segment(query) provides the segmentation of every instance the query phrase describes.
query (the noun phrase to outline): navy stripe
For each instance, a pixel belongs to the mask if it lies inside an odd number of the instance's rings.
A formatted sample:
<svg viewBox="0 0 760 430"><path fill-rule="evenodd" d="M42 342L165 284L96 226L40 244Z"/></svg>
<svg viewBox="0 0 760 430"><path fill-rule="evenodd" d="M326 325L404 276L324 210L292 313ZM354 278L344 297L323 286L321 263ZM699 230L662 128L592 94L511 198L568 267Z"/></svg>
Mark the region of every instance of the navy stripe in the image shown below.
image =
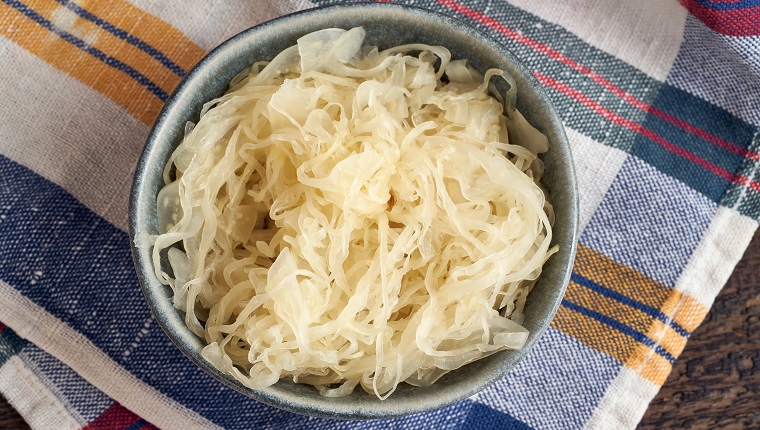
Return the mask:
<svg viewBox="0 0 760 430"><path fill-rule="evenodd" d="M18 163L0 155L0 279L68 326L85 336L98 348L134 376L169 397L204 416L223 428L263 428L269 423L289 420L284 428L307 428L308 418L273 408L237 393L214 379L192 363L171 342L157 324L145 325L152 317L140 289L131 256L128 236L83 205L65 190ZM231 403L238 407L235 414L223 413Z"/></svg>
<svg viewBox="0 0 760 430"><path fill-rule="evenodd" d="M172 61L160 51L141 39L97 16L68 0L55 0L81 17L99 26L108 32L134 46L153 57L163 65L179 77L183 77L186 73L184 69Z"/></svg>
<svg viewBox="0 0 760 430"><path fill-rule="evenodd" d="M616 330L653 349L671 364L675 363L675 358L661 346L642 333L616 320L595 311L586 308L569 301L563 298L562 304L564 307L596 320L611 327Z"/></svg>
<svg viewBox="0 0 760 430"><path fill-rule="evenodd" d="M741 214L755 220L760 220L760 193L755 192L743 185L734 182L719 203L725 207L733 208ZM756 181L760 181L760 171L754 164L749 162L744 165L739 173ZM760 127L755 134L752 147L756 151L760 150Z"/></svg>
<svg viewBox="0 0 760 430"><path fill-rule="evenodd" d="M652 106L693 124L698 124L706 130L722 130L716 135L743 148L749 148L755 131L754 127L739 120L723 109L695 97L666 83L661 89ZM637 136L630 152L666 174L687 184L717 203L719 203L731 185L729 181L702 167L668 150L644 136ZM642 123L643 127L662 137L672 144L679 147L732 173L740 172L743 163L748 162L740 155L712 145L692 136L687 132L651 114Z"/></svg>
<svg viewBox="0 0 760 430"><path fill-rule="evenodd" d="M590 280L574 272L571 274L571 280L579 285L587 288L604 296L641 311L659 320L669 326L680 335L686 338L690 337L690 332L681 327L676 321L664 314L661 310L645 304Z"/></svg>
<svg viewBox="0 0 760 430"><path fill-rule="evenodd" d="M12 330L6 326L4 326L2 331L0 331L0 367L4 365L11 357L19 353L28 343L28 341L20 337Z"/></svg>
<svg viewBox="0 0 760 430"><path fill-rule="evenodd" d="M126 74L148 90L162 101L168 100L168 94L156 84L139 72L130 66L120 61L89 45L82 40L64 31L42 16L28 6L16 0L3 0L3 2L17 10L46 29L52 32L64 40L109 66L114 68Z"/></svg>
<svg viewBox="0 0 760 430"><path fill-rule="evenodd" d="M142 428L144 426L148 425L148 422L143 419L139 419L127 428L126 430L138 430Z"/></svg>
<svg viewBox="0 0 760 430"><path fill-rule="evenodd" d="M704 140L680 127L652 114L648 115L644 126L674 144L731 172L737 171L745 156L737 152L749 149L756 127L739 119L725 109L694 96L666 82L661 88L652 104L653 108L664 112L711 133L736 147L736 153Z"/></svg>
<svg viewBox="0 0 760 430"><path fill-rule="evenodd" d="M490 407L477 402L473 402L472 406L467 416L465 422L459 427L459 430L477 430L488 429L511 430L533 430L530 426L508 413L501 412Z"/></svg>
<svg viewBox="0 0 760 430"><path fill-rule="evenodd" d="M712 10L720 11L735 10L750 8L760 6L760 1L756 0L742 0L735 2L717 2L709 0L696 0L700 5L708 8Z"/></svg>

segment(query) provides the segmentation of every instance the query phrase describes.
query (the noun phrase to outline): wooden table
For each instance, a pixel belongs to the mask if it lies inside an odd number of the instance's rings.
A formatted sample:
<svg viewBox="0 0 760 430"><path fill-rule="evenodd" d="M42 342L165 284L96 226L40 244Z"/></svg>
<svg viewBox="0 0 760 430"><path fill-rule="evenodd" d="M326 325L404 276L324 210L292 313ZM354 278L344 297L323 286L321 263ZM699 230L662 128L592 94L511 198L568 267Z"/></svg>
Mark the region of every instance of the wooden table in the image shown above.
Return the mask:
<svg viewBox="0 0 760 430"><path fill-rule="evenodd" d="M760 429L760 230L755 235L743 257L726 285L719 295L705 320L692 335L663 387L650 405L640 425L640 429L692 428L697 429Z"/></svg>
<svg viewBox="0 0 760 430"><path fill-rule="evenodd" d="M754 237L742 260L738 264L732 276L717 298L705 321L692 335L668 379L649 407L640 425L639 429L665 429L678 428L711 429L717 428L728 429L760 428L760 230ZM20 416L0 396L0 429L25 429L29 428Z"/></svg>

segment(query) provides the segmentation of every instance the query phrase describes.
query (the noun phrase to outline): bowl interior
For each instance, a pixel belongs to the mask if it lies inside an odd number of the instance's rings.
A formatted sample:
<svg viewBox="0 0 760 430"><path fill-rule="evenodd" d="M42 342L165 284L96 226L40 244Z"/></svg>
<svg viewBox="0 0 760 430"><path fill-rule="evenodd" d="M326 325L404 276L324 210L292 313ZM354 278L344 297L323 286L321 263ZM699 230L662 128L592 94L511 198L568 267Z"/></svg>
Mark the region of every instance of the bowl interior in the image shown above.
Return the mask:
<svg viewBox="0 0 760 430"><path fill-rule="evenodd" d="M155 317L178 348L197 365L230 387L263 402L292 411L317 416L343 418L381 418L415 413L442 407L470 396L501 377L523 358L548 326L560 303L566 287L575 253L578 209L576 181L569 148L562 124L543 89L530 72L504 47L490 38L452 18L426 10L390 4L358 4L353 6L327 7L289 15L250 29L232 38L210 53L185 77L166 104L155 123L137 168L130 204L130 232L134 259L141 286ZM323 398L312 387L283 380L264 390L250 390L214 368L199 355L204 342L192 334L185 326L182 313L173 308L169 289L160 284L153 274L150 249L134 245L134 238L142 233L157 234L156 197L163 184L161 172L170 155L183 138L186 121L197 122L202 105L225 92L231 79L244 68L256 61L271 59L282 50L295 44L299 36L324 28L350 28L363 25L367 34L366 43L384 48L412 42L446 46L454 59L466 58L476 68L482 71L494 67L504 69L516 79L518 91L517 107L532 124L548 136L551 148L542 158L546 166L543 182L548 188L556 216L553 242L560 245L560 251L549 259L537 284L527 300L524 325L531 332L526 346L521 351L503 351L451 372L429 387L413 387L403 384L384 402L358 388L351 396L341 398Z"/></svg>

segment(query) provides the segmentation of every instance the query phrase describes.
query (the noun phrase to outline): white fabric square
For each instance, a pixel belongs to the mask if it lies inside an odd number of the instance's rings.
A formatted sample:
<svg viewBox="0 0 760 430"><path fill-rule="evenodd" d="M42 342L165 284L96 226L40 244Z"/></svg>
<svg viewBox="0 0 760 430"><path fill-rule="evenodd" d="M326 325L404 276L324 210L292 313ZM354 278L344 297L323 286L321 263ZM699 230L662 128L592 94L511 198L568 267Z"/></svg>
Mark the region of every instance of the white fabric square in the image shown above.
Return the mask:
<svg viewBox="0 0 760 430"><path fill-rule="evenodd" d="M588 43L634 66L650 76L661 81L665 80L678 53L688 11L674 1L648 0L631 1L627 0L572 0L557 2L546 2L531 0L510 0L511 3L548 21L562 26Z"/></svg>
<svg viewBox="0 0 760 430"><path fill-rule="evenodd" d="M0 129L0 153L62 187L86 206L120 229L126 231L129 198L134 167L146 141L149 128L120 106L91 87L61 72L28 51L13 43L3 43L5 67L0 67L0 81L9 88L24 88L24 91L6 91L0 99L0 115L3 119Z"/></svg>
<svg viewBox="0 0 760 430"><path fill-rule="evenodd" d="M58 398L43 384L32 370L28 369L20 357L12 356L0 369L0 390L6 399L24 418L31 428L39 429L43 428L70 429L80 429L83 423L78 422L68 411Z"/></svg>
<svg viewBox="0 0 760 430"><path fill-rule="evenodd" d="M583 231L598 207L611 184L627 157L627 153L619 149L604 145L570 128L565 128L570 143L578 181L580 209L579 224L579 232Z"/></svg>
<svg viewBox="0 0 760 430"><path fill-rule="evenodd" d="M280 2L274 0L260 1L238 2L223 0L200 2L194 2L190 8L185 2L157 1L151 0L131 0L135 5L145 11L160 18L179 30L205 50L210 50L236 34L257 24L291 13L316 6L307 0Z"/></svg>
<svg viewBox="0 0 760 430"><path fill-rule="evenodd" d="M633 428L638 424L645 413L649 404L659 390L659 386L643 378L635 371L624 366L618 375L612 382L592 417L588 420L584 429L589 430L599 430Z"/></svg>
<svg viewBox="0 0 760 430"><path fill-rule="evenodd" d="M756 221L744 216L729 208L719 207L713 217L699 244L690 259L686 267L676 282L675 288L694 297L707 308L711 306L717 295L723 287L749 244L758 225Z"/></svg>

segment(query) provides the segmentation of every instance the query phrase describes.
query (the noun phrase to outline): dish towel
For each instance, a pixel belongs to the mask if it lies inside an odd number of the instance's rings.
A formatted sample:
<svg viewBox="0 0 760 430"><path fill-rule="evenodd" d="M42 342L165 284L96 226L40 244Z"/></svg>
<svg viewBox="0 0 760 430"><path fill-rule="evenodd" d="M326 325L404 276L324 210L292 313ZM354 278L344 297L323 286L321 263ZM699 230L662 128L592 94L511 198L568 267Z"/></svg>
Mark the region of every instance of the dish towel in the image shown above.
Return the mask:
<svg viewBox="0 0 760 430"><path fill-rule="evenodd" d="M581 231L577 260L565 298L548 331L527 358L503 379L471 398L433 412L382 421L340 421L310 418L272 408L233 392L199 370L174 347L151 316L138 285L131 258L127 228L128 201L134 168L154 118L182 77L205 53L239 31L281 15L338 1L152 0L0 0L0 322L0 391L34 428L143 429L240 428L623 429L635 427L748 245L760 219L760 1L656 0L479 1L467 0L422 0L405 2L451 15L499 40L525 62L546 89L563 118L574 155L580 187Z"/></svg>

